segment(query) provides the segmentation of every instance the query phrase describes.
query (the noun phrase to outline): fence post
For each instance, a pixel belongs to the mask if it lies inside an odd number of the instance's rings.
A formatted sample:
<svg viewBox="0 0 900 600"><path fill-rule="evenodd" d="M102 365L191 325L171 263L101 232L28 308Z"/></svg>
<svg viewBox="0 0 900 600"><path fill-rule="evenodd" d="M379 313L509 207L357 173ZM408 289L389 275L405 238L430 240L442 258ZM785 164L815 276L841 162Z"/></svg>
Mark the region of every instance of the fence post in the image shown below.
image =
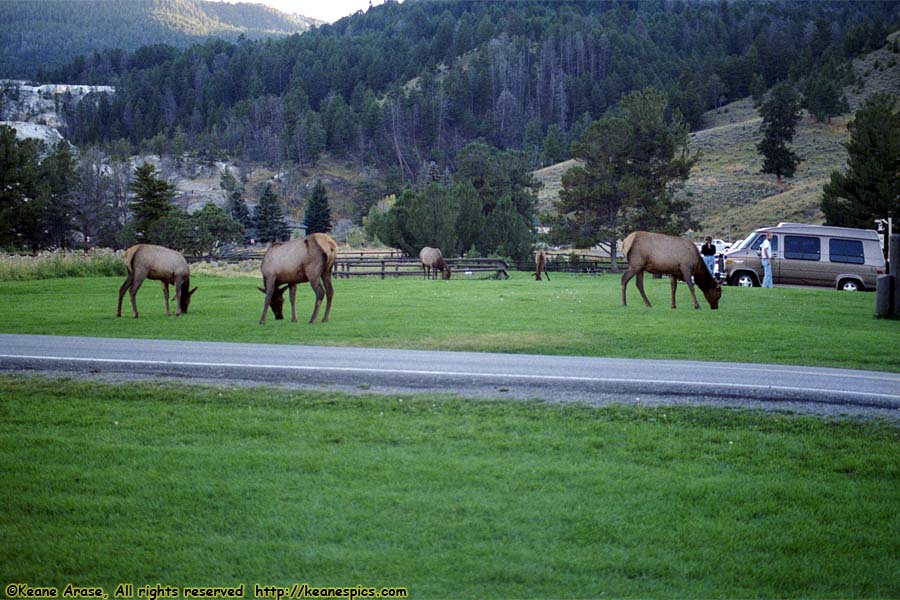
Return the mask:
<svg viewBox="0 0 900 600"><path fill-rule="evenodd" d="M882 318L891 317L893 308L896 303L893 292L894 284L896 277L892 275L879 275L876 281L876 296L875 317Z"/></svg>
<svg viewBox="0 0 900 600"><path fill-rule="evenodd" d="M893 277L892 296L890 315L896 317L900 317L900 275L900 246L900 234L894 234L890 236L890 267L889 274Z"/></svg>
<svg viewBox="0 0 900 600"><path fill-rule="evenodd" d="M383 259L380 261L381 265L381 279L385 279L386 274L385 271L385 260Z"/></svg>

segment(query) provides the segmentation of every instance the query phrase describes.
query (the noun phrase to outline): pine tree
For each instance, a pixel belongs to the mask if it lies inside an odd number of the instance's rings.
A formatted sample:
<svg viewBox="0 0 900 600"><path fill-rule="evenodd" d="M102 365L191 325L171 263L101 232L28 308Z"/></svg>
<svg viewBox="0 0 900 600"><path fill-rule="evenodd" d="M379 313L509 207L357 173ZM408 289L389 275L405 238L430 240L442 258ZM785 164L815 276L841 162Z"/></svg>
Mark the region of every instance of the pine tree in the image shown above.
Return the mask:
<svg viewBox="0 0 900 600"><path fill-rule="evenodd" d="M849 105L846 99L842 94L842 87L835 67L831 64L808 78L804 92L804 105L815 117L818 122L830 122L831 118L849 111Z"/></svg>
<svg viewBox="0 0 900 600"><path fill-rule="evenodd" d="M75 229L74 218L73 191L76 179L75 170L75 161L67 141L61 140L40 165L41 180L39 187L39 196L44 199L42 203L44 208L41 218L44 241L52 246L65 249L70 246L72 235Z"/></svg>
<svg viewBox="0 0 900 600"><path fill-rule="evenodd" d="M272 190L271 185L267 183L263 188L255 213L256 228L259 239L264 242L281 241L289 239L290 235L290 227L285 221L282 207L277 194Z"/></svg>
<svg viewBox="0 0 900 600"><path fill-rule="evenodd" d="M475 188L470 181L457 183L452 189L452 193L456 198L455 202L459 208L455 226L458 239L458 249L460 254L466 254L474 247L483 248L484 222L482 203Z"/></svg>
<svg viewBox="0 0 900 600"><path fill-rule="evenodd" d="M134 195L134 200L128 204L133 213L133 225L136 236L142 242L152 243L150 232L154 222L166 216L175 208L171 202L175 195L175 187L164 180L156 177L155 167L148 163L144 163L135 169L135 179L129 183L129 189Z"/></svg>
<svg viewBox="0 0 900 600"><path fill-rule="evenodd" d="M5 125L0 125L0 244L17 246L30 242L29 233L35 229L40 212L33 213L37 205L36 192L39 143L35 140L16 140L16 130Z"/></svg>
<svg viewBox="0 0 900 600"><path fill-rule="evenodd" d="M253 226L253 219L243 197L243 188L239 181L231 174L229 169L226 167L222 174L220 181L220 186L225 192L226 197L225 210L230 217L241 224L245 229L251 229Z"/></svg>
<svg viewBox="0 0 900 600"><path fill-rule="evenodd" d="M786 146L792 141L796 131L796 127L800 120L800 103L795 91L788 83L782 83L773 88L769 98L761 107L763 140L757 145L757 149L764 158L762 172L776 175L780 184L783 176L792 177L801 159Z"/></svg>
<svg viewBox="0 0 900 600"><path fill-rule="evenodd" d="M307 202L305 214L305 222L307 234L314 233L327 233L331 228L331 213L328 201L327 192L322 181L318 179Z"/></svg>
<svg viewBox="0 0 900 600"><path fill-rule="evenodd" d="M832 173L830 182L824 186L821 206L827 224L836 226L871 228L874 219L900 215L900 110L894 97L886 94L879 94L870 98L848 125L851 136L850 140L845 146L848 153L848 171L844 173L837 171Z"/></svg>
<svg viewBox="0 0 900 600"><path fill-rule="evenodd" d="M750 90L754 107L758 107L762 105L766 90L766 83L761 73L754 73L750 86Z"/></svg>
<svg viewBox="0 0 900 600"><path fill-rule="evenodd" d="M573 242L581 247L604 241L612 246L630 230L644 229L678 234L695 225L684 202L675 199L673 185L686 179L697 157L688 151L687 126L678 119L666 122L666 98L653 87L628 94L620 103L620 110L593 123L586 134L573 145L573 155L585 163L568 170L562 177L563 188L557 203L558 220L552 231L555 240Z"/></svg>

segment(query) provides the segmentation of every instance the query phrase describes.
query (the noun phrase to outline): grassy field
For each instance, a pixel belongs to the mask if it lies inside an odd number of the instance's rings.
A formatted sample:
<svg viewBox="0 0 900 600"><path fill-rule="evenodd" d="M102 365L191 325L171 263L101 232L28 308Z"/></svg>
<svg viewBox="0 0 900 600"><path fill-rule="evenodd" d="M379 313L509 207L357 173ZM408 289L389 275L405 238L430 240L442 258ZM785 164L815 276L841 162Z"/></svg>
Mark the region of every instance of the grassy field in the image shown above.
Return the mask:
<svg viewBox="0 0 900 600"><path fill-rule="evenodd" d="M222 586L253 583L407 587L412 598L571 597L851 597L896 598L900 593L897 492L900 428L885 423L837 421L709 409L563 406L524 402L451 400L441 397L352 396L270 389L191 388L145 384L114 385L0 377L0 581L61 588L66 582L104 587L111 598L116 583Z"/></svg>
<svg viewBox="0 0 900 600"><path fill-rule="evenodd" d="M331 322L307 325L314 300L309 285L298 288L298 324L270 319L264 327L258 324L264 296L256 290L258 278L196 276L191 283L199 287L187 316L166 318L159 283L148 280L137 296L141 319L114 318L119 277L86 277L0 283L0 332L17 333L380 347L559 354L594 356L767 362L899 371L900 322L874 319L874 294L839 293L831 290L725 288L719 311L711 311L701 297L702 310L693 310L686 286L679 285L677 311L668 307L669 281L648 279L645 287L654 307L644 307L634 286L629 286L629 307L621 307L618 275L593 277L553 274L553 281L538 284L525 273L514 273L509 281L455 279L444 283L411 278L390 280L368 279L336 280ZM126 294L124 315L131 314Z"/></svg>

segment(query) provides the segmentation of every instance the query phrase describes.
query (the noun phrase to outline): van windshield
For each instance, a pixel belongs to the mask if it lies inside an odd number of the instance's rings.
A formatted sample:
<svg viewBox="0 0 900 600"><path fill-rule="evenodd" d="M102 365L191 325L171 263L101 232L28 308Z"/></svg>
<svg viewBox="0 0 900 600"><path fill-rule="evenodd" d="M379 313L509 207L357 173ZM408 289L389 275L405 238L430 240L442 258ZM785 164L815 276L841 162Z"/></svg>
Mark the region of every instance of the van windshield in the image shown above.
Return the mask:
<svg viewBox="0 0 900 600"><path fill-rule="evenodd" d="M750 245L755 238L757 234L756 232L752 232L745 238L740 242L732 247L730 250L738 250L743 249Z"/></svg>

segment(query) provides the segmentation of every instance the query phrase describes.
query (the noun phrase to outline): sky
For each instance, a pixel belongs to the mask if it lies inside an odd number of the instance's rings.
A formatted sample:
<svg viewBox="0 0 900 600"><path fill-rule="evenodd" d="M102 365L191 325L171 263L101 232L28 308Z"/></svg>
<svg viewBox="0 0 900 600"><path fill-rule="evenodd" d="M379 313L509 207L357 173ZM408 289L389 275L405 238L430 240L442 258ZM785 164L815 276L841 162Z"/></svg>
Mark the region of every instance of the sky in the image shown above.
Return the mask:
<svg viewBox="0 0 900 600"><path fill-rule="evenodd" d="M233 3L239 1L264 4L286 13L294 13L332 23L359 10L366 11L369 5L369 0L226 0ZM384 0L371 0L373 6L381 4Z"/></svg>

